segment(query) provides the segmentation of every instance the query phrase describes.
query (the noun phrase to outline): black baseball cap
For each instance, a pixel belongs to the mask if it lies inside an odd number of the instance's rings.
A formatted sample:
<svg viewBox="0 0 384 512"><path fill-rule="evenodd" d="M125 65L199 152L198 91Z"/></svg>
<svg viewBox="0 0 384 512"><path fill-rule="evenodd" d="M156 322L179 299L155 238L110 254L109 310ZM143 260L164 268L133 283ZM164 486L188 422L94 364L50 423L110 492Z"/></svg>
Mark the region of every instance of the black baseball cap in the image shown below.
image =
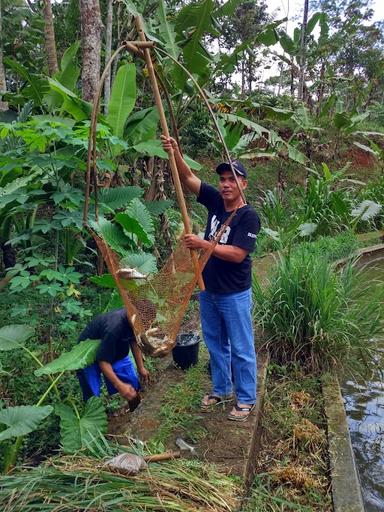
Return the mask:
<svg viewBox="0 0 384 512"><path fill-rule="evenodd" d="M244 178L247 178L247 172L243 164L238 160L232 160L232 166L234 171L240 176ZM221 163L217 166L216 171L219 175L226 171L231 171L231 167L229 163L228 162L224 162L222 163Z"/></svg>

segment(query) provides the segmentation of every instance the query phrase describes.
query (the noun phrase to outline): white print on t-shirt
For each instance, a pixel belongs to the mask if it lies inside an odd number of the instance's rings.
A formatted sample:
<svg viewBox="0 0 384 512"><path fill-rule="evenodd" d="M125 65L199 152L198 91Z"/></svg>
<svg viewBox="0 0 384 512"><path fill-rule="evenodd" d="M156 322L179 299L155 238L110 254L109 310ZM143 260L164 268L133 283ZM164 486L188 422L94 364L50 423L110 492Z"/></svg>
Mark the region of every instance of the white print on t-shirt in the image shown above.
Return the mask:
<svg viewBox="0 0 384 512"><path fill-rule="evenodd" d="M252 238L256 238L256 234L248 232L247 236Z"/></svg>
<svg viewBox="0 0 384 512"><path fill-rule="evenodd" d="M220 225L220 221L217 219L216 215L213 215L211 222L209 237L210 240L213 240L215 237L217 232ZM221 237L220 242L220 243L225 244L227 243L228 239L231 229L228 225Z"/></svg>

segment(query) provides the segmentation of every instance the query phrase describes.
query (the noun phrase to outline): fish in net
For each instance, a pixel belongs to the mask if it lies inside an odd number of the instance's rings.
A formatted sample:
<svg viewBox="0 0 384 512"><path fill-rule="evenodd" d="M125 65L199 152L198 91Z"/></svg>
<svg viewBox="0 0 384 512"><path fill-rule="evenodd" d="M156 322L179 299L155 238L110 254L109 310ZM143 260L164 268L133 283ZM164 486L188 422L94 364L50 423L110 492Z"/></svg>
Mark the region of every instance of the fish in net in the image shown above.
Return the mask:
<svg viewBox="0 0 384 512"><path fill-rule="evenodd" d="M113 277L127 313L127 317L134 332L138 344L144 354L154 357L161 357L169 353L176 343L176 338L191 297L197 285L197 278L190 252L185 246L180 238L171 254L160 271L146 277L135 269L127 267L124 257L119 257L108 245L99 233L88 227L90 233L94 239L110 273ZM234 211L211 242L208 249L200 251L198 260L200 269L202 271L222 234L236 213Z"/></svg>

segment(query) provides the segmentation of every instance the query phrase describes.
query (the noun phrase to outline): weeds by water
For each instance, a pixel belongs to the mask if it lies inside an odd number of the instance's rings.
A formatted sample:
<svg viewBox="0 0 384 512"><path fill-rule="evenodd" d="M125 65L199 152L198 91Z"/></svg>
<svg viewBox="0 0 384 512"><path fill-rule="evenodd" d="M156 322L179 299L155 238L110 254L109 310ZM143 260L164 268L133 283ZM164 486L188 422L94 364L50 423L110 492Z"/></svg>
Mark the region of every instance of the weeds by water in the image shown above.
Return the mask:
<svg viewBox="0 0 384 512"><path fill-rule="evenodd" d="M270 278L270 284L264 290L255 278L253 282L253 289L255 304L255 321L264 329L273 360L282 363L293 361L299 362L309 370L317 372L328 368L335 364L355 369L372 359L373 344L369 342L383 332L380 304L384 301L384 288L379 286L372 287L370 283L360 283L359 272L350 264L341 272L337 272L325 258L303 247L301 250L297 249L294 254L282 255L276 269Z"/></svg>
<svg viewBox="0 0 384 512"><path fill-rule="evenodd" d="M243 512L272 512L296 510L303 512L326 512L332 510L328 476L328 463L326 449L326 423L323 413L322 397L319 380L313 377L305 376L298 366L281 366L272 363L269 367L263 418L262 448L258 458L259 462L258 472L253 485L251 495L243 507Z"/></svg>

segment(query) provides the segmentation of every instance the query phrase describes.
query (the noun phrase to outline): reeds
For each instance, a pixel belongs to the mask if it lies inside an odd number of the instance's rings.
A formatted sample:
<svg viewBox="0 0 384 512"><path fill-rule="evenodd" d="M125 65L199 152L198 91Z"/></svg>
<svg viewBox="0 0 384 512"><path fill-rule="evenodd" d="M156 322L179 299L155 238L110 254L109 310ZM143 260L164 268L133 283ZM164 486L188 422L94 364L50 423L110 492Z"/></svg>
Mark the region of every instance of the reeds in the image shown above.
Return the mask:
<svg viewBox="0 0 384 512"><path fill-rule="evenodd" d="M317 371L326 369L335 364L355 370L361 364L371 360L371 352L374 348L374 339L383 334L382 306L384 299L384 287L360 278L361 272L349 263L342 272L337 272L325 258L311 252L304 248L292 254L282 255L266 289L262 289L255 278L253 284L253 292L255 304L254 315L255 321L264 328L273 358L279 363L298 362L311 371Z"/></svg>

